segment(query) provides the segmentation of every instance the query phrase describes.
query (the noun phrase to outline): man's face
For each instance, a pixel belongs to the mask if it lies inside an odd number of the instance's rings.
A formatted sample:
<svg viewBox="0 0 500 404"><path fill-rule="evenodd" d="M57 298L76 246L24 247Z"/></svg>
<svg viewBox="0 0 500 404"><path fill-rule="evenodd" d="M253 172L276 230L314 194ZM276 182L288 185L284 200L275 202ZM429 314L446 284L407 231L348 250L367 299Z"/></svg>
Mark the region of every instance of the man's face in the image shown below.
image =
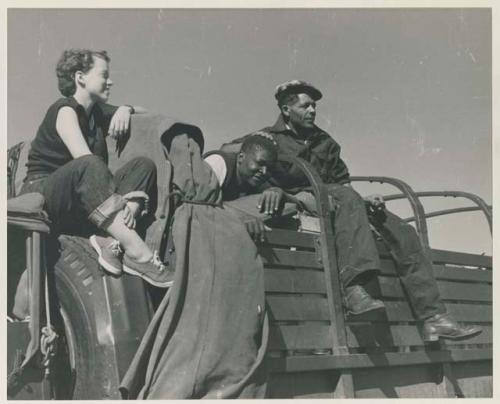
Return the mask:
<svg viewBox="0 0 500 404"><path fill-rule="evenodd" d="M316 102L307 94L303 93L297 95L298 97L294 103L290 104L286 104L282 106L282 112L284 116L288 118L289 125L296 129L309 129L313 128L316 115Z"/></svg>
<svg viewBox="0 0 500 404"><path fill-rule="evenodd" d="M275 159L272 153L267 150L260 147L254 147L245 152L240 152L238 159L238 174L240 179L243 183L253 187L257 187L266 181L270 175L270 170L275 162Z"/></svg>

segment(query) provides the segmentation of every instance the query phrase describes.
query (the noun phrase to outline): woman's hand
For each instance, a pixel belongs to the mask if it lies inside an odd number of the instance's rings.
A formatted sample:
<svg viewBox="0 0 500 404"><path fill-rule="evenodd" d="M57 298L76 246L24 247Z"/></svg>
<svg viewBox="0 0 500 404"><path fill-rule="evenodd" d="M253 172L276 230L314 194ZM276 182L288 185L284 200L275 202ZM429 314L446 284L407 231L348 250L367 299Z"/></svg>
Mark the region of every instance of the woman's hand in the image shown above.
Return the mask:
<svg viewBox="0 0 500 404"><path fill-rule="evenodd" d="M126 135L129 129L130 125L130 119L133 109L132 107L124 105L119 107L114 114L111 120L109 128L108 133L111 137L117 139L121 137Z"/></svg>
<svg viewBox="0 0 500 404"><path fill-rule="evenodd" d="M130 209L128 205L124 206L122 214L124 223L127 227L131 229L135 229L136 223L135 216L131 209Z"/></svg>

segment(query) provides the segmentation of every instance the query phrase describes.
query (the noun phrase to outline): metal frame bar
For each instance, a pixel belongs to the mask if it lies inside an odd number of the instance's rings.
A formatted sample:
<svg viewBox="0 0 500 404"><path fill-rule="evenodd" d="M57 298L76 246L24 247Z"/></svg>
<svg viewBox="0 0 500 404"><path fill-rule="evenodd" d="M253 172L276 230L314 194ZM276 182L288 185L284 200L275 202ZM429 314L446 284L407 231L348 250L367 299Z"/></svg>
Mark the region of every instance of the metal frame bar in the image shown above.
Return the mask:
<svg viewBox="0 0 500 404"><path fill-rule="evenodd" d="M289 160L303 171L310 183L312 187L316 200L321 232L318 238L319 242L316 248L320 255L324 269L326 283L327 295L330 307L330 319L332 327L332 350L334 355L349 355L342 298L343 294L337 264L335 240L333 232L330 203L328 193L325 185L311 164L300 158L290 156ZM334 398L353 398L354 394L353 377L350 369L341 369L335 389L333 394Z"/></svg>
<svg viewBox="0 0 500 404"><path fill-rule="evenodd" d="M30 324L33 346L32 345L33 352L39 350L41 322L41 309L42 305L41 294L42 287L41 286L41 264L40 260L41 246L41 236L39 232L33 231L30 238L32 255L31 258L30 268L32 275L30 309L31 320Z"/></svg>
<svg viewBox="0 0 500 404"><path fill-rule="evenodd" d="M408 199L414 213L415 221L419 238L421 243L425 248L429 249L429 242L425 211L419 199L418 193L415 192L408 184L401 180L395 178L389 177L365 176L355 176L350 178L351 182L367 182L371 183L376 182L389 184L399 189L402 193L400 197L395 199L407 198ZM385 201L390 199L384 197Z"/></svg>
<svg viewBox="0 0 500 404"><path fill-rule="evenodd" d="M481 211L484 213L490 229L490 233L492 233L492 207L485 202L482 198L474 194L461 191L426 191L424 192L417 192L415 193L417 197L442 197L463 198L468 199L476 204L476 206L450 209L430 212L425 215L426 218L455 213L474 211ZM405 194L392 194L394 195L383 196L386 201L402 199L405 198ZM415 216L404 219L405 221L410 222L415 220Z"/></svg>
<svg viewBox="0 0 500 404"><path fill-rule="evenodd" d="M27 230L22 226L19 227L27 232L25 241L26 253L26 268L28 275L29 305L30 316L31 316L29 325L30 335L30 340L22 366L28 366L29 363L36 361L35 367L39 366L41 343L41 329L44 322L41 314L46 313L51 309L46 304L46 295L47 291L46 278L47 269L46 252L46 231L32 230ZM44 400L53 398L53 393L52 384L45 373L42 385L42 395Z"/></svg>
<svg viewBox="0 0 500 404"><path fill-rule="evenodd" d="M22 149L24 145L24 142L21 142L8 149L7 154L7 189L8 187L7 194L8 198L16 196L15 181L16 174L20 155Z"/></svg>

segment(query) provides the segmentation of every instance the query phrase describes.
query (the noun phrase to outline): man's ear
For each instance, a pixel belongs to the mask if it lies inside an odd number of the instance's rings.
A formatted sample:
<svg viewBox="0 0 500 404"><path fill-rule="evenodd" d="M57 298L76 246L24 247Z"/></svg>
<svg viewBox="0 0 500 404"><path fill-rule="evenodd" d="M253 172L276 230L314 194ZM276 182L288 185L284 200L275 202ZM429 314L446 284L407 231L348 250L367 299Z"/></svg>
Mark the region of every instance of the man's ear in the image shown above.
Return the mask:
<svg viewBox="0 0 500 404"><path fill-rule="evenodd" d="M289 105L285 104L281 106L281 109L282 115L288 118L289 116Z"/></svg>
<svg viewBox="0 0 500 404"><path fill-rule="evenodd" d="M239 152L237 158L237 164L241 164L241 163L243 160L245 156L245 153L243 152Z"/></svg>

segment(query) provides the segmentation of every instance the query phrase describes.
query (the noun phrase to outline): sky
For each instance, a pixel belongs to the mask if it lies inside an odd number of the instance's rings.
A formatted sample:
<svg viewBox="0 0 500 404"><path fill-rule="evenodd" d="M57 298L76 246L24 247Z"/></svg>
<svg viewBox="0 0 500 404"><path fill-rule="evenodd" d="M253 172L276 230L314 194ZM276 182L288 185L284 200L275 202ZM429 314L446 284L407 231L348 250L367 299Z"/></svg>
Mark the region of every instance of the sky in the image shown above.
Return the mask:
<svg viewBox="0 0 500 404"><path fill-rule="evenodd" d="M165 9L8 9L7 108L8 146L33 138L48 106L59 97L54 66L64 48L78 47L107 50L111 58L111 77L114 83L110 103L133 104L198 125L205 135L207 150L217 148L224 142L274 123L279 112L274 97L276 85L291 79L303 79L319 87L325 96L318 104L317 125L331 134L342 147L342 155L353 175L391 176L401 179L418 191L459 190L475 193L492 203L491 51L491 12L486 9ZM431 242L434 247L491 253L491 241L486 223L478 212L432 220ZM447 201L428 202L431 209L458 206ZM394 210L406 217L405 208L397 204ZM373 191L365 187L358 187L364 193ZM383 188L389 193L395 193L395 189Z"/></svg>

